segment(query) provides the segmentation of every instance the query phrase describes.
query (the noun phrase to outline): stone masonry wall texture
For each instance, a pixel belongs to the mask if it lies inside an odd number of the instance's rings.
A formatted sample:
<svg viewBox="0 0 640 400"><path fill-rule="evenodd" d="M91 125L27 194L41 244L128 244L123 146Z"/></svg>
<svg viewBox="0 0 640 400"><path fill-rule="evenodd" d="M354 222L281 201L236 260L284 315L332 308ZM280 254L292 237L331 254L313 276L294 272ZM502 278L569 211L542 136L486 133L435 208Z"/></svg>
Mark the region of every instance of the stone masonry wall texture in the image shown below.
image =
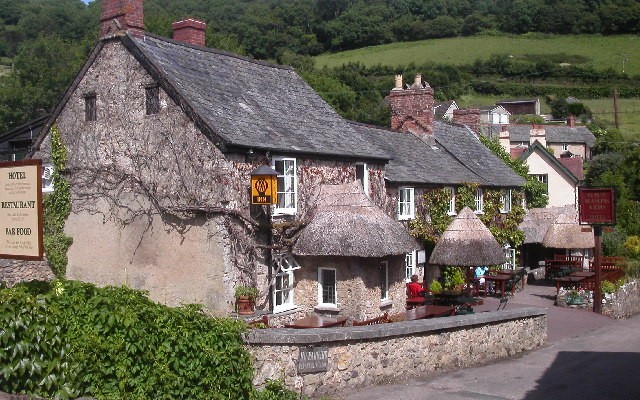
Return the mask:
<svg viewBox="0 0 640 400"><path fill-rule="evenodd" d="M261 388L268 379L282 379L287 388L308 396L319 396L392 381L429 375L439 370L480 365L539 347L546 341L547 320L544 311L533 309L498 312L358 327L313 329L291 332L293 329L271 329L250 331L245 337L254 360L255 375L254 384ZM326 372L299 374L297 367L299 349L311 345L326 346L328 350L328 367ZM273 340L260 340L269 335Z"/></svg>

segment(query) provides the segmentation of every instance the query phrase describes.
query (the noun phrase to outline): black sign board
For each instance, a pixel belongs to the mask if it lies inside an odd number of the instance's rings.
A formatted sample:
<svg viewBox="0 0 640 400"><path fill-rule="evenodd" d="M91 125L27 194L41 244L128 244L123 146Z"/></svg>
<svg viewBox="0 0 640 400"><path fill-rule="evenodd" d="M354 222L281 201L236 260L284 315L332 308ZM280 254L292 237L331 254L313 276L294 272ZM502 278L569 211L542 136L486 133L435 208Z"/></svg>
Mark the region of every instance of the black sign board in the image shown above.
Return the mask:
<svg viewBox="0 0 640 400"><path fill-rule="evenodd" d="M327 371L328 367L328 347L305 347L299 349L298 369L298 373L310 373Z"/></svg>

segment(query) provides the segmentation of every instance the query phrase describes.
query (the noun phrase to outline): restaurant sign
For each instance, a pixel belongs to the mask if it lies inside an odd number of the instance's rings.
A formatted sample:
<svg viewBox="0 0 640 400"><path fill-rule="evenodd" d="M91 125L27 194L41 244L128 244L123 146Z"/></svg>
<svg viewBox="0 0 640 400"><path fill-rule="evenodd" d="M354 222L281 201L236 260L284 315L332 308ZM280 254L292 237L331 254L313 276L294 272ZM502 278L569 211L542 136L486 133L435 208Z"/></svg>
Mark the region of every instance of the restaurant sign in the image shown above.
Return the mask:
<svg viewBox="0 0 640 400"><path fill-rule="evenodd" d="M0 258L31 260L43 260L43 237L41 160L25 160L21 161L0 163Z"/></svg>
<svg viewBox="0 0 640 400"><path fill-rule="evenodd" d="M328 347L324 346L319 346L315 347L304 347L299 349L298 369L298 373L308 373L323 372L328 370Z"/></svg>
<svg viewBox="0 0 640 400"><path fill-rule="evenodd" d="M615 193L613 188L592 188L578 187L579 218L580 224L603 225L611 225L615 224Z"/></svg>

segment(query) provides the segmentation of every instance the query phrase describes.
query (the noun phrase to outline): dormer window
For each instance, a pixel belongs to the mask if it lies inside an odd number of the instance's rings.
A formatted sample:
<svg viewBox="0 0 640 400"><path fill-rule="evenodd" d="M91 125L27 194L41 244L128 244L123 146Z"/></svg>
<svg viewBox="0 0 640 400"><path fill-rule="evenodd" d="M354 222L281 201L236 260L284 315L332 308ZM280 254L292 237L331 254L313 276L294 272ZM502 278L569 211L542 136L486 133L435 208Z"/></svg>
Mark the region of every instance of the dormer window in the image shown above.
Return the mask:
<svg viewBox="0 0 640 400"><path fill-rule="evenodd" d="M89 122L97 120L97 110L96 93L89 93L84 96L85 106L85 121Z"/></svg>
<svg viewBox="0 0 640 400"><path fill-rule="evenodd" d="M160 110L159 89L158 85L152 85L154 86L149 86L145 88L146 110L146 114L149 115L158 114Z"/></svg>

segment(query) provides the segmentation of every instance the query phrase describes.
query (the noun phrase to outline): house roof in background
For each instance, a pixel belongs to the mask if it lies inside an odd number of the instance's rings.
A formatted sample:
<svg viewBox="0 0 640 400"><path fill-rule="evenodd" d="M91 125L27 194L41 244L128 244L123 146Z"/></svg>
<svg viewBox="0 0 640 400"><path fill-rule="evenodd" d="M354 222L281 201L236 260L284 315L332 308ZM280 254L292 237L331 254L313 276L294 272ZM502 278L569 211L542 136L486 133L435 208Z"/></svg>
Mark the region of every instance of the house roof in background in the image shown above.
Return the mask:
<svg viewBox="0 0 640 400"><path fill-rule="evenodd" d="M455 109L458 109L457 105L454 100L449 100L449 101L437 103L434 106L434 115L436 119L442 120L448 110L454 105L455 105Z"/></svg>
<svg viewBox="0 0 640 400"><path fill-rule="evenodd" d="M572 128L565 125L542 125L546 132L546 141L553 143L584 143L590 147L595 145L596 139L589 129L584 126L577 126ZM508 129L511 141L526 142L530 142L530 132L533 126L529 125L509 125Z"/></svg>
<svg viewBox="0 0 640 400"><path fill-rule="evenodd" d="M521 154L519 158L524 161L532 154L537 151L541 156L549 161L549 163L555 166L574 182L574 184L577 184L579 180L561 161L552 154L551 154L540 142L536 141L526 149L526 151Z"/></svg>
<svg viewBox="0 0 640 400"><path fill-rule="evenodd" d="M386 128L351 122L351 126L374 139L378 146L382 147L393 157L385 169L386 180L396 183L428 184L441 185L476 182L483 186L519 187L524 184L524 180L480 142L470 130L463 126L439 121L435 121L434 126L435 146L430 146L412 133L396 131Z"/></svg>
<svg viewBox="0 0 640 400"><path fill-rule="evenodd" d="M556 159L580 181L582 181L585 179L584 170L584 165L582 157L561 157Z"/></svg>
<svg viewBox="0 0 640 400"><path fill-rule="evenodd" d="M526 99L506 99L498 101L496 101L496 105L504 104L525 103L534 103L539 102L539 98L530 98Z"/></svg>
<svg viewBox="0 0 640 400"><path fill-rule="evenodd" d="M14 139L24 135L29 137L35 140L38 136L40 131L46 122L50 115L46 115L35 119L4 133L0 133L0 143Z"/></svg>
<svg viewBox="0 0 640 400"><path fill-rule="evenodd" d="M187 104L209 130L217 144L224 148L236 147L267 150L273 152L326 155L331 156L387 160L389 156L355 130L324 101L292 68L273 65L213 49L187 44L147 33L144 38L123 37L123 42L161 83L177 93L179 104Z"/></svg>

